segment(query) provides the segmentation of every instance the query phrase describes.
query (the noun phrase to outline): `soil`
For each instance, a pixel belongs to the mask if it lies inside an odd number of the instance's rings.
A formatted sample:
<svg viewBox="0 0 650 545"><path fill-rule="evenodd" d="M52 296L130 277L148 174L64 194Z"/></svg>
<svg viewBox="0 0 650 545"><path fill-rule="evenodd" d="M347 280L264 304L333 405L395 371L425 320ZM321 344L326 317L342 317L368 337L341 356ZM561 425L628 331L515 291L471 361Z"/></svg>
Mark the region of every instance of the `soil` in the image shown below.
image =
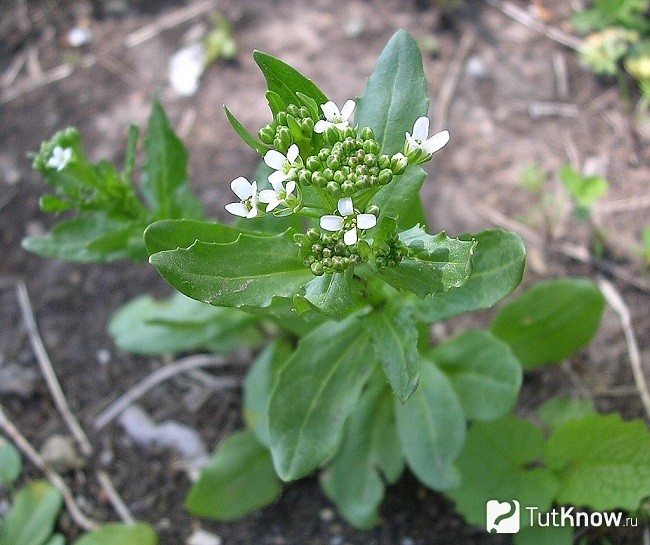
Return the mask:
<svg viewBox="0 0 650 545"><path fill-rule="evenodd" d="M380 51L397 28L405 28L421 41L437 39L439 53L423 55L432 101L432 119L451 131L451 143L434 157L422 195L434 230L457 234L492 227L489 211L526 225L541 236L589 248L593 230L573 217L555 174L562 164L593 168L608 178L611 186L595 219L607 234L606 260L643 282L643 264L635 251L649 211L632 200L649 192L650 145L612 82L599 80L581 66L573 51L511 19L485 2L470 0L454 11L441 13L434 3L421 0L273 0L216 0L211 4L232 23L239 50L235 61L216 63L203 75L198 93L190 98L176 95L166 81L168 57L211 21L207 13L158 31L150 40L128 47L130 34L200 1L108 0L0 0L0 233L2 248L0 274L4 279L21 278L26 282L42 337L72 409L90 436L95 452L83 468L65 477L85 510L100 521L117 519L95 478L98 468L107 472L135 517L156 527L162 545L181 544L198 525L220 536L225 544L401 544L510 544L508 536L491 536L464 523L449 500L420 486L410 474L388 490L379 527L368 532L355 531L336 514L313 478L289 485L277 503L236 522L221 524L195 519L183 510L183 499L191 483L166 452L147 452L133 443L116 423L94 432L93 419L121 393L164 364L157 358L136 357L116 349L105 326L120 305L145 291L163 297L171 292L152 267L132 264L82 265L43 260L20 249L23 236L46 231L56 220L38 211L44 181L32 171L27 154L61 127L78 126L91 157L121 163L130 120L144 126L157 89L174 125L181 132L190 154L191 183L213 217L224 220L230 179L253 172L258 158L231 130L221 108L225 102L246 127L257 128L268 122L263 79L250 54L254 48L273 54L312 78L338 104L360 93ZM608 309L595 341L564 365L528 372L517 412L528 417L543 400L558 394L579 396L589 391L600 411L619 411L627 418L643 417L643 409L634 388L624 338L616 315ZM241 424L239 391L213 395L196 411L182 403L189 384L178 379L155 388L141 402L157 421L172 418L196 428L211 448ZM23 394L1 394L2 407L37 448L52 434L67 432L42 381ZM14 362L26 369L37 368L10 284L1 284L0 364ZM577 262L547 246L530 245L526 284L548 277L581 276L596 278L602 270ZM628 305L645 364L650 360L648 290L635 288L618 275L612 278ZM521 188L520 172L534 162L550 177L548 194L555 198L550 224L540 211L539 197ZM518 2L556 28L566 29L571 10L567 1ZM480 313L447 322L438 334L452 335L466 328L486 324L491 313ZM93 30L93 41L77 50L65 42L69 29L86 24ZM449 106L440 112L440 96L458 58L460 71ZM30 88L30 82L67 62L74 70L57 81ZM609 535L616 544L641 544L640 532ZM59 527L71 540L80 532L64 512ZM535 107L564 104L554 115L535 115ZM11 71L23 54L28 56L27 65L12 79ZM558 87L558 66L566 68L568 89ZM472 44L468 54L459 59L464 41ZM31 477L41 477L37 469L29 467ZM623 209L605 205L622 201Z"/></svg>

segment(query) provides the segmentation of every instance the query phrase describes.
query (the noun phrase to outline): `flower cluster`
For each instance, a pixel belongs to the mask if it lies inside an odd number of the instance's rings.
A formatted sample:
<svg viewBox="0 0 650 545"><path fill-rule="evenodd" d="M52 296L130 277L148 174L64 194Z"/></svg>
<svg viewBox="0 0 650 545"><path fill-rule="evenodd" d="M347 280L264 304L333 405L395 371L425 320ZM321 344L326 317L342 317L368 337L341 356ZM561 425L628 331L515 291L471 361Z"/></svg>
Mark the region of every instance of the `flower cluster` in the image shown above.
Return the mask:
<svg viewBox="0 0 650 545"><path fill-rule="evenodd" d="M447 130L428 137L429 121L425 116L416 120L411 134L406 132L403 153L385 154L370 127L359 128L351 125L350 120L356 103L349 99L341 110L331 101L321 105L322 117L314 102L299 106L292 104L275 114L273 121L259 131L260 140L271 148L264 155L264 163L274 171L267 177L271 188L259 191L257 182L240 177L231 182L231 188L240 201L226 205L226 210L235 215L249 219L271 212L279 216L293 213L317 219L321 231L312 228L304 235L295 235L306 266L316 275L343 271L362 261L367 261L380 268L394 266L406 256L406 250L396 233L382 233L381 239L368 239L369 231L375 228L380 211L378 206L370 204L375 193L405 172L409 164L417 165L429 160L450 139ZM364 243L363 259L360 255L358 243L365 239L372 243L372 252L367 252L368 244Z"/></svg>

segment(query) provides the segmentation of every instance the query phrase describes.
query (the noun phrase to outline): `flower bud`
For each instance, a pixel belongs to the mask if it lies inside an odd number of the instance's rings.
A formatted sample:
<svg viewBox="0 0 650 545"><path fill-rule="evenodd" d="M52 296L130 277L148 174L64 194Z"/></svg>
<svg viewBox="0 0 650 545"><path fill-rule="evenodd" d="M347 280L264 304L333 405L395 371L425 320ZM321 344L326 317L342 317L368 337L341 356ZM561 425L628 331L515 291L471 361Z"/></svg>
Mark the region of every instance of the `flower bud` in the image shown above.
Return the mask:
<svg viewBox="0 0 650 545"><path fill-rule="evenodd" d="M298 179L299 183L305 186L311 185L312 181L312 172L309 170L304 168L299 171L298 175Z"/></svg>
<svg viewBox="0 0 650 545"><path fill-rule="evenodd" d="M390 169L394 175L398 175L403 174L406 169L408 165L408 159L402 153L397 153L392 156L390 164Z"/></svg>
<svg viewBox="0 0 650 545"><path fill-rule="evenodd" d="M325 130L323 134L324 140L330 146L341 140L340 139L340 135L339 131L336 127L332 126L328 126Z"/></svg>
<svg viewBox="0 0 650 545"><path fill-rule="evenodd" d="M356 185L349 181L345 181L342 185L341 183L340 189L343 194L343 195L348 196L352 195L355 191L355 187Z"/></svg>
<svg viewBox="0 0 650 545"><path fill-rule="evenodd" d="M384 168L384 169L380 171L379 175L377 178L378 183L383 186L391 182L394 176L392 171L388 168Z"/></svg>
<svg viewBox="0 0 650 545"><path fill-rule="evenodd" d="M312 172L314 172L322 170L323 166L319 159L315 156L311 156L307 158L306 165L307 169L308 169Z"/></svg>
<svg viewBox="0 0 650 545"><path fill-rule="evenodd" d="M329 156L331 152L331 148L323 148L319 151L318 155L318 159L322 162L326 161L326 160Z"/></svg>
<svg viewBox="0 0 650 545"><path fill-rule="evenodd" d="M376 164L377 158L374 154L370 153L366 153L365 157L364 158L364 164L368 166L368 167L373 166Z"/></svg>
<svg viewBox="0 0 650 545"><path fill-rule="evenodd" d="M286 112L294 117L299 117L299 108L296 104L291 104L287 106L286 111Z"/></svg>
<svg viewBox="0 0 650 545"><path fill-rule="evenodd" d="M334 181L331 181L327 183L326 188L327 192L331 195L335 197L337 197L340 195L342 187L339 184Z"/></svg>
<svg viewBox="0 0 650 545"><path fill-rule="evenodd" d="M380 210L379 206L375 204L371 204L366 208L365 213L374 215L374 216L378 217L380 212Z"/></svg>
<svg viewBox="0 0 650 545"><path fill-rule="evenodd" d="M338 169L340 165L339 157L337 154L333 153L326 159L325 164L330 169L334 170Z"/></svg>
<svg viewBox="0 0 650 545"><path fill-rule="evenodd" d="M308 239L314 242L315 242L320 240L320 234L318 230L313 228L311 228L307 230L306 235Z"/></svg>
<svg viewBox="0 0 650 545"><path fill-rule="evenodd" d="M307 117L300 122L300 126L302 131L304 135L309 136L313 133L314 125L314 121L309 117Z"/></svg>
<svg viewBox="0 0 650 545"><path fill-rule="evenodd" d="M385 169L390 167L390 163L391 163L389 155L383 154L379 156L377 160L377 164L380 169Z"/></svg>
<svg viewBox="0 0 650 545"><path fill-rule="evenodd" d="M291 131L285 126L282 126L277 128L277 140L278 138L282 146L278 149L283 153L287 153L286 152L293 142L291 135Z"/></svg>
<svg viewBox="0 0 650 545"><path fill-rule="evenodd" d="M315 262L313 263L312 263L310 268L311 268L312 273L317 276L320 276L324 274L324 268L322 263L320 262Z"/></svg>
<svg viewBox="0 0 650 545"><path fill-rule="evenodd" d="M373 130L369 127L364 127L360 132L360 138L363 140L368 140L373 139L374 141L375 136Z"/></svg>
<svg viewBox="0 0 650 545"><path fill-rule="evenodd" d="M333 180L340 185L341 184L345 182L347 178L346 174L341 170L336 170L338 171L334 172L334 176Z"/></svg>
<svg viewBox="0 0 650 545"><path fill-rule="evenodd" d="M323 188L327 185L328 181L323 175L321 172L314 172L312 175L312 183L318 187Z"/></svg>
<svg viewBox="0 0 650 545"><path fill-rule="evenodd" d="M276 120L279 126L286 126L287 122L287 114L285 111L281 111L276 114Z"/></svg>
<svg viewBox="0 0 650 545"><path fill-rule="evenodd" d="M273 142L275 135L275 130L269 123L267 125L261 128L258 133L260 140L264 143L269 145L273 144Z"/></svg>
<svg viewBox="0 0 650 545"><path fill-rule="evenodd" d="M301 106L298 111L298 115L299 117L304 119L309 117L309 111L307 107L303 106Z"/></svg>

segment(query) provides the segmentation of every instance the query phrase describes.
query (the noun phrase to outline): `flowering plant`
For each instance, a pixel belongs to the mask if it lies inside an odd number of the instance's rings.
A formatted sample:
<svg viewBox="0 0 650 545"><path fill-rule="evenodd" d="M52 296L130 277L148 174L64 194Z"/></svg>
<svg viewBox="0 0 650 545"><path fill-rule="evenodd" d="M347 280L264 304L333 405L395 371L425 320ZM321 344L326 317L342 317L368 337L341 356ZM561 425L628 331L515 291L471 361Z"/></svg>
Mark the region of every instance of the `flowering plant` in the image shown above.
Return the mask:
<svg viewBox="0 0 650 545"><path fill-rule="evenodd" d="M430 349L429 328L432 323L473 310L491 307L519 286L526 256L520 236L497 229L451 238L444 233L429 234L419 191L427 175L421 166L450 140L447 130L429 136L427 85L417 44L406 31L397 32L382 53L362 95L338 108L312 81L278 59L258 51L253 55L267 82L272 120L254 136L225 108L233 128L264 160L252 180L239 176L229 184L237 199L224 206L238 221L232 226L206 220L186 181L186 151L171 129L159 101L155 101L145 142L146 161L140 199L132 181L138 128L131 128L125 168L121 173L105 162L89 164L75 130L63 131L42 146L33 163L56 189L56 195L43 197L42 207L53 212L73 208L78 215L57 225L49 235L25 239L24 246L43 255L79 261L146 258L181 293L162 305L145 298L125 306L110 325L119 345L134 351L154 353L206 348L218 352L261 343L259 324L273 322L276 334L255 360L243 384L245 428L222 442L188 495L187 507L196 514L229 521L275 500L284 481L298 479L320 469L323 490L350 522L360 527L374 526L386 485L396 481L407 465L422 483L436 490L455 490L462 481L456 462L464 447L468 420L488 421L504 417L514 406L522 380L522 368L561 361L593 337L604 305L598 289L586 281L550 282L502 309L488 330L470 331Z"/></svg>

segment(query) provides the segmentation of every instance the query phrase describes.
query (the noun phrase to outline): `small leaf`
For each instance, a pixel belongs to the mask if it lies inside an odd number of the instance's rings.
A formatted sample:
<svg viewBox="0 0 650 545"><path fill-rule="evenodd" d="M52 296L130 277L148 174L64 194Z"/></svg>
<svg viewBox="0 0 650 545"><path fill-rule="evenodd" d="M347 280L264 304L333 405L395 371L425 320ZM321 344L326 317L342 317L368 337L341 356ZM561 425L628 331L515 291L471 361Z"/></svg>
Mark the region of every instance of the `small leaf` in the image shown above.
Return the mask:
<svg viewBox="0 0 650 545"><path fill-rule="evenodd" d="M203 468L198 480L191 489L186 499L185 506L192 514L221 521L229 521L239 518L275 501L281 492L281 484L274 471L269 451L257 441L252 431L244 430L231 435L219 446L208 465Z"/></svg>
<svg viewBox="0 0 650 545"><path fill-rule="evenodd" d="M637 509L641 501L650 492L650 433L642 420L624 422L618 414L603 415L593 414L578 420L571 420L555 429L546 446L546 463L557 473L560 483L556 499L560 503L586 506L597 511L620 509L631 511Z"/></svg>
<svg viewBox="0 0 650 545"><path fill-rule="evenodd" d="M243 384L243 416L248 428L252 430L259 442L266 447L270 447L268 416L269 402L279 369L288 359L292 351L291 346L286 343L276 340L269 344L257 357L250 367Z"/></svg>
<svg viewBox="0 0 650 545"><path fill-rule="evenodd" d="M385 385L384 380L380 378L372 381L370 386L363 392L355 409L348 420L340 449L329 466L321 475L321 484L326 494L336 505L343 516L357 528L365 529L373 527L379 521L378 508L384 494L385 486L379 472L384 474L389 483L395 481L403 471L404 461L398 438L391 396Z"/></svg>
<svg viewBox="0 0 650 545"><path fill-rule="evenodd" d="M147 524L143 523L130 524L112 523L102 524L98 529L84 535L75 541L73 545L157 545L158 539L153 528Z"/></svg>
<svg viewBox="0 0 650 545"><path fill-rule="evenodd" d="M393 268L387 267L380 270L380 276L394 288L413 292L420 298L462 286L470 276L471 268L471 260L477 241L464 241L449 238L442 232L434 236L427 234L419 225L411 229L400 234L400 238L407 246L409 250L409 257Z"/></svg>
<svg viewBox="0 0 650 545"><path fill-rule="evenodd" d="M265 144L251 134L234 116L224 104L224 109L227 117L231 125L236 132L245 143L262 155L264 155L270 148Z"/></svg>
<svg viewBox="0 0 650 545"><path fill-rule="evenodd" d="M429 297L415 303L415 315L420 321L435 322L473 310L489 308L509 294L519 285L523 276L526 255L522 239L517 234L499 230L489 230L475 235L464 235L458 238L462 240L477 240L477 245L472 260L472 269L470 277L464 285L458 288Z"/></svg>
<svg viewBox="0 0 650 545"><path fill-rule="evenodd" d="M215 305L238 307L247 306L264 307L270 304L274 296L293 297L314 276L299 256L291 232L273 236L258 236L242 234L232 243L209 243L197 241L188 248L181 248L159 252L150 256L150 262L171 285L189 297Z"/></svg>
<svg viewBox="0 0 650 545"><path fill-rule="evenodd" d="M44 481L36 480L29 483L16 492L13 504L9 512L4 518L0 527L0 545L42 545L51 535L63 504L63 500L59 491L52 485Z"/></svg>
<svg viewBox="0 0 650 545"><path fill-rule="evenodd" d="M401 300L397 304L388 305L369 314L366 319L367 329L377 358L381 363L393 391L401 402L405 403L417 387L420 358L418 350L418 332L412 317L412 308L406 305L400 304Z"/></svg>
<svg viewBox="0 0 650 545"><path fill-rule="evenodd" d="M590 176L584 176L574 169L569 165L564 165L559 172L560 178L568 191L579 206L589 210L595 202L606 194L608 189L608 184L607 180L599 176L594 175Z"/></svg>
<svg viewBox="0 0 650 545"><path fill-rule="evenodd" d="M137 144L139 136L139 127L132 123L129 126L127 143L125 157L125 161L123 175L125 182L132 186L133 184L133 172L135 165L137 148Z"/></svg>
<svg viewBox="0 0 650 545"><path fill-rule="evenodd" d="M539 417L542 422L552 430L572 420L578 420L596 412L593 402L589 399L579 399L563 397L553 397L540 406L537 411Z"/></svg>
<svg viewBox="0 0 650 545"><path fill-rule="evenodd" d="M353 293L351 284L352 280L352 269L348 269L345 273L340 273L324 274L315 278L306 284L304 298L311 304L309 305L326 315L337 318L341 318L352 311L359 306L358 300Z"/></svg>
<svg viewBox="0 0 650 545"><path fill-rule="evenodd" d="M42 196L39 200L39 206L42 211L48 213L58 213L72 208L72 204L68 200L63 200L53 195L46 194Z"/></svg>
<svg viewBox="0 0 650 545"><path fill-rule="evenodd" d="M524 507L537 507L541 513L547 512L556 494L558 483L550 469L539 467L527 467L536 463L543 455L544 439L542 431L529 422L512 416L508 416L498 420L483 422L475 422L468 431L465 447L457 463L461 477L460 486L447 494L456 502L456 507L469 523L486 527L486 505L489 500L509 501L516 500L521 503L520 520L522 529L529 526L529 512Z"/></svg>
<svg viewBox="0 0 650 545"><path fill-rule="evenodd" d="M269 405L269 414L271 446L276 471L283 480L297 479L306 476L325 462L333 455L342 435L345 421L356 405L360 393L376 363L367 334L363 330L363 322L353 315L340 322L327 321L303 338L294 352L279 372Z"/></svg>
<svg viewBox="0 0 650 545"><path fill-rule="evenodd" d="M6 440L4 437L0 436L0 486L12 484L20 475L22 471L22 461L19 453L12 443Z"/></svg>
<svg viewBox="0 0 650 545"><path fill-rule="evenodd" d="M513 536L514 541L514 545L573 545L574 541L573 535L574 533L572 526L537 526L524 528L519 532Z"/></svg>
<svg viewBox="0 0 650 545"><path fill-rule="evenodd" d="M426 225L426 219L424 211L419 195L420 190L426 177L425 171L420 166L409 166L404 174L397 177L390 183L380 189L370 202L380 207L380 218L387 217L397 218L400 230L408 229L418 224Z"/></svg>
<svg viewBox="0 0 650 545"><path fill-rule="evenodd" d="M465 438L465 420L459 400L446 376L431 361L423 360L420 367L420 377L419 386L406 403L402 404L396 399L395 407L399 437L408 466L423 484L436 490L447 490L458 485L459 475L454 463L462 449Z"/></svg>
<svg viewBox="0 0 650 545"><path fill-rule="evenodd" d="M448 377L459 398L467 419L489 420L503 416L511 410L516 401L522 381L522 373L521 366L508 345L495 337L488 331L467 331L457 337L438 346L427 355Z"/></svg>
<svg viewBox="0 0 650 545"><path fill-rule="evenodd" d="M509 344L524 367L529 369L545 363L559 363L576 351L589 343L598 328L604 307L604 299L598 288L591 281L580 279L565 279L541 282L536 284L514 301L503 307L494 320L491 327L491 332Z"/></svg>

